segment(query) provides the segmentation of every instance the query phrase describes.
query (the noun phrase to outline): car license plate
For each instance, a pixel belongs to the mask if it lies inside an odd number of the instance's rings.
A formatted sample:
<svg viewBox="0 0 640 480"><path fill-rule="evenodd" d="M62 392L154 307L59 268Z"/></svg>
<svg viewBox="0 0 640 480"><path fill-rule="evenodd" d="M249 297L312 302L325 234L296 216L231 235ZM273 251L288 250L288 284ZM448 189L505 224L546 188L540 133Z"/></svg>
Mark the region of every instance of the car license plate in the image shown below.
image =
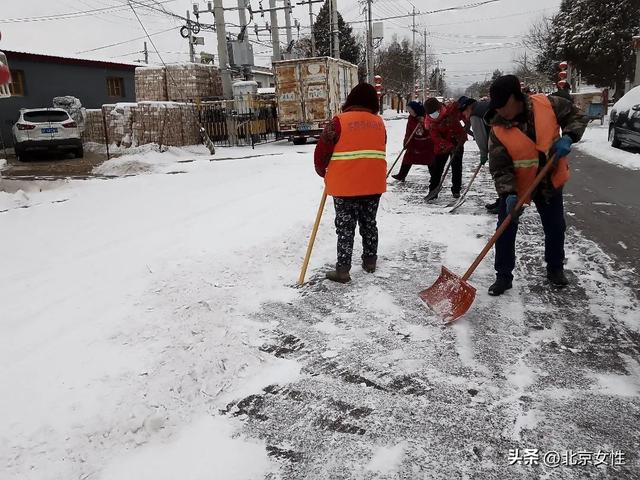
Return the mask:
<svg viewBox="0 0 640 480"><path fill-rule="evenodd" d="M42 128L41 131L44 134L49 134L58 133L58 129L56 128Z"/></svg>
<svg viewBox="0 0 640 480"><path fill-rule="evenodd" d="M301 131L307 131L311 130L311 125L309 124L303 123L298 125L298 130Z"/></svg>

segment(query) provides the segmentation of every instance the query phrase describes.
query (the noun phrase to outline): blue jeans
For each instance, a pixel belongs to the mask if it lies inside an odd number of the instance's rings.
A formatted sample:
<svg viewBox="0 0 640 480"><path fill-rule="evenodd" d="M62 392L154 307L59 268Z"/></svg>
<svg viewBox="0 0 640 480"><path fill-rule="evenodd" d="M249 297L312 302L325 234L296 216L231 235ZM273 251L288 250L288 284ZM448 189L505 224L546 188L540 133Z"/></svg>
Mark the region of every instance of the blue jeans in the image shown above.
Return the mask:
<svg viewBox="0 0 640 480"><path fill-rule="evenodd" d="M534 196L533 201L540 216L545 236L545 260L549 271L558 270L563 268L565 257L564 247L566 226L564 215L563 198L562 190L558 190L548 201L539 193ZM515 246L518 224L512 222L495 244L495 268L497 276L512 280L513 276L512 272L515 267ZM499 202L498 227L508 215L505 202L506 196L502 195Z"/></svg>

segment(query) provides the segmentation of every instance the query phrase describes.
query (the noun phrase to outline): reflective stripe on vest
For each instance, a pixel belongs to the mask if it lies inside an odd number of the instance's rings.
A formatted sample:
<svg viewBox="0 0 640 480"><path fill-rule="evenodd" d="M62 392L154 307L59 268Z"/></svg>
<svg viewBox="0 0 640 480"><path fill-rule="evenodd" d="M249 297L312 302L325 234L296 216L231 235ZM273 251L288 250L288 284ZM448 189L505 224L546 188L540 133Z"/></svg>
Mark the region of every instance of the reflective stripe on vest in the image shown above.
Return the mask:
<svg viewBox="0 0 640 480"><path fill-rule="evenodd" d="M351 160L367 158L372 158L385 159L386 157L385 151L375 150L362 150L358 151L344 152L340 153L334 152L330 160Z"/></svg>
<svg viewBox="0 0 640 480"><path fill-rule="evenodd" d="M338 118L340 122L341 132L325 176L325 182L328 195L340 197L363 196L383 193L386 191L385 128L382 118L371 113L354 111L339 114Z"/></svg>
<svg viewBox="0 0 640 480"><path fill-rule="evenodd" d="M493 129L497 137L507 150L512 159L516 178L517 193L521 195L528 189L536 177L539 166L539 152L547 156L549 150L559 135L560 129L551 104L546 95L538 94L530 97L532 102L536 136L536 143L517 127L508 128L501 126L494 126ZM552 183L555 188L559 188L565 184L569 177L568 160L564 157L558 160L551 176ZM524 201L530 204L530 197Z"/></svg>

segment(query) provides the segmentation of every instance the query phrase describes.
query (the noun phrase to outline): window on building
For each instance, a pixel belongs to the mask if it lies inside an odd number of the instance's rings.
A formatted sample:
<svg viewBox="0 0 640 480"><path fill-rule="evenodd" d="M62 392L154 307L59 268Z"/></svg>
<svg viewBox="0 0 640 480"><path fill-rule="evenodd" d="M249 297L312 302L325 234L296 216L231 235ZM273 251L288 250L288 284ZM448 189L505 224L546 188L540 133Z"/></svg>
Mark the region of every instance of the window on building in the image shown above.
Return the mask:
<svg viewBox="0 0 640 480"><path fill-rule="evenodd" d="M11 70L12 83L9 84L9 89L12 96L25 96L25 80L24 71L20 70Z"/></svg>
<svg viewBox="0 0 640 480"><path fill-rule="evenodd" d="M107 91L109 97L114 97L121 98L125 96L124 87L124 79L121 77L108 77L107 80Z"/></svg>

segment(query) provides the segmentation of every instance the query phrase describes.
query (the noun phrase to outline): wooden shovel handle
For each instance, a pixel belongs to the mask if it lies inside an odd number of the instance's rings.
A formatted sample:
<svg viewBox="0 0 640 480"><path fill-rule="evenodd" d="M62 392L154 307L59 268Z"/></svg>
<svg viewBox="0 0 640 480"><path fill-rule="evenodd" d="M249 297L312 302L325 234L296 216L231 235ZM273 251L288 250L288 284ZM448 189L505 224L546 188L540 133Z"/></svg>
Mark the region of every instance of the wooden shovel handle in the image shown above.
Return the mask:
<svg viewBox="0 0 640 480"><path fill-rule="evenodd" d="M495 243L508 227L512 221L516 212L520 210L524 204L526 199L530 197L536 188L553 167L556 160L556 155L554 154L547 162L541 171L539 172L534 180L527 190L523 195L519 195L517 204L497 229L496 231L487 244L472 264L465 273L461 280L467 281Z"/></svg>
<svg viewBox="0 0 640 480"><path fill-rule="evenodd" d="M310 238L306 253L300 274L298 281L298 286L303 286L306 274L312 251L321 219L324 210L327 197L327 192L325 187L317 213L314 226L312 232L311 238Z"/></svg>

